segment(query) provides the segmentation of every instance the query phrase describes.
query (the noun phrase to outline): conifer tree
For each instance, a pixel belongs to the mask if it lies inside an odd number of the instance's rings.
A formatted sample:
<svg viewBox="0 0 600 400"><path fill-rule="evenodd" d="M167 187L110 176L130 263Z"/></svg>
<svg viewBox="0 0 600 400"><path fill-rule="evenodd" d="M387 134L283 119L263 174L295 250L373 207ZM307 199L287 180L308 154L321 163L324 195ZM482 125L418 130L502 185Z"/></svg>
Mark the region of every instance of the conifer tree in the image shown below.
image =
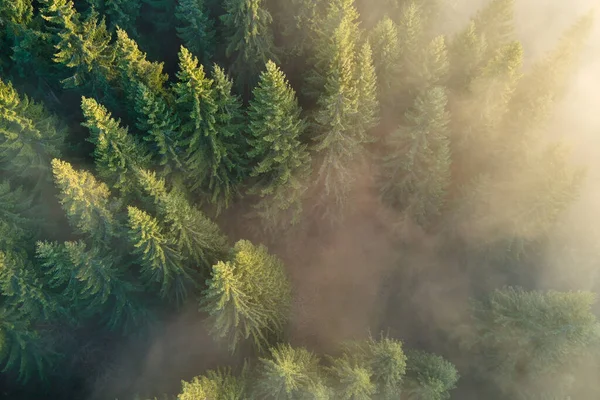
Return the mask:
<svg viewBox="0 0 600 400"><path fill-rule="evenodd" d="M300 59L309 55L312 50L313 43L326 9L327 2L323 0L290 0L284 7L280 7L279 12L275 16L276 30L281 33L285 39L284 52L284 56L288 58L295 58Z"/></svg>
<svg viewBox="0 0 600 400"><path fill-rule="evenodd" d="M263 349L271 336L280 337L289 315L291 292L290 285L283 264L277 257L270 255L264 246L254 246L250 241L242 240L236 243L230 261L220 261L213 266L211 278L207 282L207 288L204 292L201 302L201 309L209 314L209 322L214 336L220 339L226 339L230 349L234 352L241 341L251 338L254 345L259 349Z"/></svg>
<svg viewBox="0 0 600 400"><path fill-rule="evenodd" d="M395 104L394 100L399 89L400 79L400 66L401 58L398 26L388 17L384 17L377 24L370 33L369 37L373 52L373 61L377 78L377 86L379 90L379 99L381 106L390 111Z"/></svg>
<svg viewBox="0 0 600 400"><path fill-rule="evenodd" d="M190 283L191 277L184 263L183 257L176 248L175 241L164 234L157 220L145 212L130 206L128 210L129 224L129 238L134 248L133 253L137 256L142 267L142 277L151 287L157 283L160 288L161 297L173 297L180 303L187 295L187 287Z"/></svg>
<svg viewBox="0 0 600 400"><path fill-rule="evenodd" d="M194 377L190 382L182 381L182 391L178 396L178 400L218 399L237 400L243 400L248 398L247 392L248 390L244 377L234 377L230 368L225 369L209 370L203 376Z"/></svg>
<svg viewBox="0 0 600 400"><path fill-rule="evenodd" d="M130 35L137 36L137 31L136 22L140 14L141 0L86 0L87 3L102 15L106 16L108 20L107 24L112 33L118 27L128 32Z"/></svg>
<svg viewBox="0 0 600 400"><path fill-rule="evenodd" d="M491 380L503 395L518 399L534 398L541 390L563 398L569 395L569 388L565 378L577 366L576 359L589 350L598 338L598 320L590 310L595 300L595 295L588 292L527 291L510 287L494 291L480 301L474 301L472 307L473 335L466 338L468 346L481 355L481 372L485 378Z"/></svg>
<svg viewBox="0 0 600 400"><path fill-rule="evenodd" d="M31 218L30 211L32 207L32 197L26 194L21 187L16 187L8 181L2 181L0 184L0 249L23 249L27 248L36 231L36 221Z"/></svg>
<svg viewBox="0 0 600 400"><path fill-rule="evenodd" d="M159 94L156 94L143 83L138 83L137 90L135 108L135 114L138 115L136 127L141 131L145 133L144 139L148 144L155 161L153 164L157 164L162 168L161 175L167 177L183 169L183 162L182 158L183 148L180 130L181 122L175 112L168 104L164 97Z"/></svg>
<svg viewBox="0 0 600 400"><path fill-rule="evenodd" d="M400 17L398 21L398 29L401 59L401 67L400 71L402 78L401 82L404 90L410 89L414 90L412 86L412 81L419 72L420 62L422 59L423 46L426 41L425 39L423 15L421 7L414 1L406 2L402 7Z"/></svg>
<svg viewBox="0 0 600 400"><path fill-rule="evenodd" d="M55 289L60 290L67 303L79 318L99 318L109 329L129 332L146 321L148 317L147 311L136 299L136 292L140 290L133 284L124 279L124 271L119 268L123 261L113 254L108 254L100 247L88 247L83 241L59 243L53 242L37 242L37 256L41 261L50 282Z"/></svg>
<svg viewBox="0 0 600 400"><path fill-rule="evenodd" d="M115 204L110 198L110 192L106 184L99 182L88 171L75 171L70 164L55 158L52 163L55 184L60 192L59 197L60 202L72 226L76 229L77 233L89 235L95 242L106 243L114 236L118 234L119 229L118 224L114 216Z"/></svg>
<svg viewBox="0 0 600 400"><path fill-rule="evenodd" d="M227 46L225 55L230 59L231 71L234 77L234 81L241 93L247 94L257 81L259 74L270 59L277 61L274 51L273 34L271 30L272 16L263 4L263 0L224 0L225 14L220 18L223 24Z"/></svg>
<svg viewBox="0 0 600 400"><path fill-rule="evenodd" d="M55 364L57 354L54 352L51 337L33 327L30 319L14 308L1 307L0 312L0 359L4 367L1 372L16 371L20 383L27 383L34 375L43 380Z"/></svg>
<svg viewBox="0 0 600 400"><path fill-rule="evenodd" d="M21 183L25 181L33 180L33 183L50 179L50 159L60 156L66 135L66 130L56 117L48 112L44 106L31 100L26 96L20 96L11 84L0 81L0 167Z"/></svg>
<svg viewBox="0 0 600 400"><path fill-rule="evenodd" d="M480 35L484 36L488 46L488 55L492 57L496 50L501 47L514 40L514 18L515 0L491 0L484 8L477 13L473 20L475 29Z"/></svg>
<svg viewBox="0 0 600 400"><path fill-rule="evenodd" d="M239 100L231 94L231 82L220 68L215 66L213 75L215 79L209 79L196 58L182 46L180 53L180 70L177 75L179 81L174 88L184 136L183 143L186 147L186 177L192 190L202 189L208 192L212 203L217 205L217 212L223 207L227 207L235 192L235 186L244 175L246 162L240 150L240 143L243 138L240 134L240 109Z"/></svg>
<svg viewBox="0 0 600 400"><path fill-rule="evenodd" d="M379 123L380 111L380 107L377 95L377 79L373 62L373 58L371 46L367 40L361 48L358 54L357 60L356 71L357 76L356 81L358 100L358 119L356 122L356 128L359 132L359 136L363 135Z"/></svg>
<svg viewBox="0 0 600 400"><path fill-rule="evenodd" d="M142 19L152 26L152 31L160 35L170 30L175 25L174 23L176 6L176 0L142 0L142 3L147 7L143 10Z"/></svg>
<svg viewBox="0 0 600 400"><path fill-rule="evenodd" d="M412 218L420 224L426 225L441 212L450 178L450 153L448 133L449 114L446 109L448 96L442 87L435 87L418 96L412 109L405 114L406 123L398 128L390 137L388 141L389 154L383 158L381 178L382 179L381 192L383 201L390 206L402 209Z"/></svg>
<svg viewBox="0 0 600 400"><path fill-rule="evenodd" d="M98 13L94 10L83 20L74 8L71 0L43 0L46 5L42 11L43 18L57 27L58 40L55 46L56 51L53 61L66 67L70 76L62 80L64 87L69 88L81 87L87 92L105 101L110 94L109 84L114 77L114 68L115 54L110 42L111 36L106 27L104 19L99 19Z"/></svg>
<svg viewBox="0 0 600 400"><path fill-rule="evenodd" d="M360 358L352 355L344 354L344 355L332 361L332 365L328 369L333 383L332 385L336 393L336 397L345 400L371 400L377 389L371 379L372 372L368 365L365 365Z"/></svg>
<svg viewBox="0 0 600 400"><path fill-rule="evenodd" d="M248 112L249 120L249 142L251 150L248 154L254 161L255 165L251 174L256 179L250 192L258 195L262 198L256 206L266 228L273 228L280 224L284 226L297 222L301 208L301 198L306 189L302 180L306 179L310 169L310 157L305 146L299 141L307 124L301 117L301 110L294 91L289 84L284 74L273 61L269 61L266 66L266 71L262 72L258 86L254 89ZM284 218L286 212L290 218Z"/></svg>
<svg viewBox="0 0 600 400"><path fill-rule="evenodd" d="M37 276L33 266L26 257L26 254L9 250L5 252L0 251L0 293L2 294L4 307L16 310L24 317L32 319L49 319L57 315L59 311L59 306L42 285L42 280Z"/></svg>
<svg viewBox="0 0 600 400"><path fill-rule="evenodd" d="M467 27L454 36L449 46L450 69L448 82L454 88L461 90L466 89L485 59L487 44L484 36L477 30L475 22L471 21Z"/></svg>
<svg viewBox="0 0 600 400"><path fill-rule="evenodd" d="M377 397L386 400L397 399L400 395L406 370L406 359L401 342L387 337L382 337L380 340L376 341L371 338L367 341L365 348L366 354L366 358L372 371L372 381L376 386Z"/></svg>
<svg viewBox="0 0 600 400"><path fill-rule="evenodd" d="M339 218L345 206L353 178L348 165L360 152L365 138L356 125L358 109L358 91L354 83L355 66L354 59L355 44L352 34L355 30L354 22L345 17L336 29L332 40L334 44L333 57L326 80L323 94L318 101L319 108L315 116L315 124L318 134L315 138L316 143L314 149L322 158L318 171L318 184L322 190L317 204L334 220Z"/></svg>
<svg viewBox="0 0 600 400"><path fill-rule="evenodd" d="M135 192L136 182L135 169L140 168L147 168L149 157L145 148L129 134L127 128L121 128L120 121L114 120L106 108L92 99L83 97L82 102L82 109L86 122L82 125L89 129L91 134L88 140L95 145L94 156L99 176L112 187L118 190L123 197Z"/></svg>
<svg viewBox="0 0 600 400"><path fill-rule="evenodd" d="M179 37L187 49L206 64L212 59L216 49L216 34L213 21L210 17L205 4L205 0L180 0L176 8L176 15L178 22L176 30Z"/></svg>
<svg viewBox="0 0 600 400"><path fill-rule="evenodd" d="M119 82L125 96L127 109L131 118L136 117L140 117L140 114L136 114L134 107L138 88L137 85L142 84L156 96L160 95L167 96L165 85L168 79L167 74L163 72L164 63L152 62L147 60L146 54L140 50L135 40L131 39L126 31L122 29L117 29L117 37L115 45L116 62L116 66L119 73Z"/></svg>
<svg viewBox="0 0 600 400"><path fill-rule="evenodd" d="M405 388L404 390L408 399L415 400L427 399L430 400L445 400L450 399L450 391L456 387L459 375L454 365L439 356L425 352L412 350L407 355L407 371Z"/></svg>
<svg viewBox="0 0 600 400"><path fill-rule="evenodd" d="M274 399L281 400L312 399L325 400L330 398L329 389L325 386L324 381L320 374L319 360L317 356L304 348L295 348L288 344L281 344L270 349L270 358L259 358L258 375L252 395L252 399Z"/></svg>
<svg viewBox="0 0 600 400"><path fill-rule="evenodd" d="M217 225L206 217L201 211L191 205L181 191L174 189L168 192L163 179L157 178L156 174L141 170L138 177L141 186L155 204L161 217L166 222L169 236L175 240L178 251L182 252L184 256L203 268L210 269L217 261L225 258L229 252L227 240L220 231Z"/></svg>

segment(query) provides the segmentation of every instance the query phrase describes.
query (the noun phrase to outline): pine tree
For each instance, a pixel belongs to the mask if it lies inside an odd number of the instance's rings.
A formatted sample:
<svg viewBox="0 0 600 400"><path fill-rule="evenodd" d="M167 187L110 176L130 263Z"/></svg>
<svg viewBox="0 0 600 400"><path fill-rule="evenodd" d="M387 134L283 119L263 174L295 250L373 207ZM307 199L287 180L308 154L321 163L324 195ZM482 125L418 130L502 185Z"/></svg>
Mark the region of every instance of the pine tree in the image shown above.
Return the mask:
<svg viewBox="0 0 600 400"><path fill-rule="evenodd" d="M265 226L270 229L280 225L285 225L297 223L301 209L301 198L306 189L302 180L306 179L310 169L310 158L305 145L301 144L300 139L306 127L306 123L301 116L301 110L294 91L289 84L284 74L273 61L269 61L266 66L266 70L261 74L258 86L254 89L248 112L249 120L249 143L252 150L247 154L256 162L251 175L257 179L249 192L260 195L261 199L255 206ZM288 218L282 217L287 213Z"/></svg>
<svg viewBox="0 0 600 400"><path fill-rule="evenodd" d="M143 84L156 96L168 96L165 85L168 79L167 74L163 72L164 63L152 62L147 60L146 54L140 50L135 40L131 39L125 30L121 29L117 29L117 37L115 45L116 63L117 69L119 73L120 85L127 101L126 105L130 118L141 117L141 115L136 113L134 106L138 88L138 84Z"/></svg>
<svg viewBox="0 0 600 400"><path fill-rule="evenodd" d="M369 37L373 52L373 61L377 78L377 86L379 90L379 101L384 108L391 111L395 104L394 100L399 90L401 57L398 27L388 16L379 21L370 33Z"/></svg>
<svg viewBox="0 0 600 400"><path fill-rule="evenodd" d="M179 81L174 88L184 136L183 143L186 147L186 158L185 162L186 174L190 189L207 191L213 204L217 205L217 211L227 206L235 193L235 186L244 175L245 161L239 147L242 138L239 133L240 109L239 100L231 94L231 82L220 68L215 66L213 75L215 79L209 79L196 58L182 46L180 53L180 70L177 75Z"/></svg>
<svg viewBox="0 0 600 400"><path fill-rule="evenodd" d="M413 108L406 113L406 123L398 128L389 138L388 143L389 153L383 159L381 175L381 192L383 201L390 206L402 209L412 218L420 224L426 225L441 212L450 178L450 153L448 133L449 114L446 110L447 98L444 88L435 87L417 97Z"/></svg>
<svg viewBox="0 0 600 400"><path fill-rule="evenodd" d="M259 349L263 349L271 336L280 337L287 320L290 307L291 293L290 285L282 262L274 256L270 255L264 246L254 246L250 241L242 240L235 244L231 261L220 261L213 266L211 278L207 282L207 288L204 292L201 302L201 309L209 314L209 321L214 336L220 339L225 338L231 350L235 351L241 341L251 338L254 345Z"/></svg>
<svg viewBox="0 0 600 400"><path fill-rule="evenodd" d="M53 349L53 342L51 337L36 329L32 325L31 320L15 309L3 307L0 311L0 361L4 364L3 373L13 371L17 372L20 383L27 383L34 375L44 380L55 364L57 354Z"/></svg>
<svg viewBox="0 0 600 400"><path fill-rule="evenodd" d="M323 94L318 101L318 109L315 116L315 124L318 134L315 138L316 143L314 149L322 158L321 164L318 171L318 184L322 189L317 204L324 209L324 213L334 220L339 218L345 207L354 177L349 170L349 163L354 160L361 150L364 137L356 125L358 109L358 91L354 83L355 66L354 59L355 44L352 34L355 29L354 22L345 17L335 31L332 41L334 45L331 53L333 57L327 77Z"/></svg>
<svg viewBox="0 0 600 400"><path fill-rule="evenodd" d="M178 400L218 399L237 400L243 400L248 398L247 393L248 389L243 377L236 377L232 375L231 369L226 369L210 370L201 376L195 377L189 382L182 381L182 391L178 396Z"/></svg>
<svg viewBox="0 0 600 400"><path fill-rule="evenodd" d="M60 202L72 226L77 229L77 233L89 235L95 242L106 243L119 232L118 224L114 216L115 204L110 198L110 191L104 183L98 182L88 171L75 171L69 163L54 158L52 165L55 184L60 192L59 197Z"/></svg>
<svg viewBox="0 0 600 400"><path fill-rule="evenodd" d="M36 183L50 179L50 159L60 156L66 135L66 130L56 117L48 112L44 106L33 101L26 96L20 96L10 82L7 84L0 80L0 167L12 177L19 180L20 184L27 181Z"/></svg>
<svg viewBox="0 0 600 400"><path fill-rule="evenodd" d="M423 399L432 400L445 400L450 399L450 391L456 387L459 375L454 365L439 356L420 351L412 351L407 353L407 369L406 382L404 391L410 400L419 400Z"/></svg>
<svg viewBox="0 0 600 400"><path fill-rule="evenodd" d="M136 180L135 171L139 168L147 168L149 161L149 156L145 148L129 134L127 128L122 128L119 121L113 119L107 109L92 99L83 97L82 102L82 109L86 122L82 125L89 129L91 134L88 140L95 145L94 156L99 176L111 186L118 190L123 197L136 192Z"/></svg>
<svg viewBox="0 0 600 400"><path fill-rule="evenodd" d="M272 16L264 6L262 0L224 0L225 13L221 18L227 45L226 50L226 56L230 59L231 71L235 78L235 82L241 93L248 93L250 89L255 86L259 74L270 59L277 61L274 52L273 34L271 30Z"/></svg>
<svg viewBox="0 0 600 400"><path fill-rule="evenodd" d="M165 177L175 174L183 169L183 164L182 155L183 151L180 130L181 122L175 112L168 104L163 96L154 94L145 84L139 83L137 87L137 91L135 107L135 114L138 115L136 127L141 131L145 133L144 139L150 146L151 154L154 158L153 164L157 164L162 168L161 175Z"/></svg>
<svg viewBox="0 0 600 400"><path fill-rule="evenodd" d="M139 171L139 183L151 198L158 209L159 214L168 227L168 233L176 242L178 251L182 252L187 259L206 269L210 269L217 261L225 258L229 252L227 240L214 222L210 220L199 210L191 205L183 194L178 190L167 191L164 180L157 178L155 173L151 173L147 171Z"/></svg>
<svg viewBox="0 0 600 400"><path fill-rule="evenodd" d="M541 392L552 393L564 399L569 393L569 387L565 379L577 366L576 359L589 350L598 338L598 322L591 310L596 296L589 292L526 291L510 287L494 291L480 301L473 301L472 318L473 335L467 337L466 344L481 356L480 373L493 382L503 395L518 399L533 398Z"/></svg>
<svg viewBox="0 0 600 400"><path fill-rule="evenodd" d="M356 82L358 98L358 119L356 123L356 128L359 132L359 136L363 135L379 123L380 111L380 107L377 95L377 79L373 62L373 57L371 47L368 41L362 46L358 54L356 69Z"/></svg>
<svg viewBox="0 0 600 400"><path fill-rule="evenodd" d="M183 44L188 50L205 63L212 59L216 49L216 34L213 21L209 16L204 0L180 0L176 9L176 16L178 20L177 33Z"/></svg>
<svg viewBox="0 0 600 400"><path fill-rule="evenodd" d="M157 220L145 212L130 206L128 210L129 224L129 238L135 249L133 253L137 256L142 267L142 277L151 287L157 283L160 288L160 293L163 298L174 297L179 303L187 297L187 287L191 282L191 277L184 263L182 255L177 251L174 240L164 234Z"/></svg>
<svg viewBox="0 0 600 400"><path fill-rule="evenodd" d="M70 76L62 80L63 86L67 88L81 87L85 92L105 101L110 94L109 84L114 77L114 70L115 54L110 42L111 36L106 27L104 19L100 19L97 11L92 11L88 17L82 20L80 15L75 11L71 0L44 0L46 7L41 11L45 19L58 27L58 41L55 46L56 50L54 61L66 67Z"/></svg>
<svg viewBox="0 0 600 400"><path fill-rule="evenodd" d="M270 358L260 358L258 367L257 378L251 399L274 399L281 400L312 399L325 400L330 398L328 389L324 384L323 379L320 375L319 358L304 348L295 348L287 344L281 344L276 347L270 348Z"/></svg>

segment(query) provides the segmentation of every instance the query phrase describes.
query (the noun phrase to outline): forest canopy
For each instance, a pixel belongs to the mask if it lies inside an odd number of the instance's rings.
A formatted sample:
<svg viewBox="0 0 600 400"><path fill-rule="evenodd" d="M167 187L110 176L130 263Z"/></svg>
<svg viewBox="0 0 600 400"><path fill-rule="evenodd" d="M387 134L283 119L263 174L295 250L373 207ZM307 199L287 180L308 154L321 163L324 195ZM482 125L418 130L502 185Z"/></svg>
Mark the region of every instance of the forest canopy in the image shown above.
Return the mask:
<svg viewBox="0 0 600 400"><path fill-rule="evenodd" d="M600 331L596 293L558 285L552 289L537 286L534 275L544 266L544 254L568 210L575 204L589 175L585 164L574 161L569 143L551 134L551 124L577 72L594 23L592 10L573 21L544 55L532 57L516 31L515 0L489 0L458 28L448 28L448 6L437 0L14 0L0 2L0 390L5 399L280 399L299 400L590 399L599 397ZM415 299L428 280L461 279L458 301L442 308L432 322ZM165 347L152 368L160 369L161 381L143 377L159 342ZM185 321L184 334L169 335L175 321ZM187 349L178 352L181 335L193 338Z"/></svg>

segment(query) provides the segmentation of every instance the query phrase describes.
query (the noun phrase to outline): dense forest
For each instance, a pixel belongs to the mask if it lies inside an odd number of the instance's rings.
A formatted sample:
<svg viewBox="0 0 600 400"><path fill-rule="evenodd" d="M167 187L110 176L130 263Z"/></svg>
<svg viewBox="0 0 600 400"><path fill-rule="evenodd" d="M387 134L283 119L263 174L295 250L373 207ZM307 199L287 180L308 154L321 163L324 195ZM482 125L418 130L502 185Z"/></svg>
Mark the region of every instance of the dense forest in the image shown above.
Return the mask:
<svg viewBox="0 0 600 400"><path fill-rule="evenodd" d="M452 28L442 0L0 0L0 399L178 399L264 399L425 400L466 399L555 400L600 398L600 327L595 293L564 285L540 288L535 277L546 261L546 249L587 178L586 165L575 163L569 144L548 133L558 106L567 91L593 27L592 11L579 17L540 58L528 55L515 30L515 0L490 0L472 12L468 22ZM452 297L438 290L436 307L420 307L424 289L430 280L445 281Z"/></svg>

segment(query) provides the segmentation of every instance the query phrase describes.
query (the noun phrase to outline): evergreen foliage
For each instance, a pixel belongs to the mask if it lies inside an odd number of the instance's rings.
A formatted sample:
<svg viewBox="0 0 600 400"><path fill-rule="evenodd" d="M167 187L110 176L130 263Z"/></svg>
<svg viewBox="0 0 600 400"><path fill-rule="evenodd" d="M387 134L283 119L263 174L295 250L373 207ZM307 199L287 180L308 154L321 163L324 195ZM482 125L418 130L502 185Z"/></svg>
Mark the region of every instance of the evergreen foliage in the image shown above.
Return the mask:
<svg viewBox="0 0 600 400"><path fill-rule="evenodd" d="M421 351L412 351L407 354L407 369L405 390L409 399L445 400L450 398L449 391L455 388L456 383L459 379L459 375L454 365L439 356Z"/></svg>
<svg viewBox="0 0 600 400"><path fill-rule="evenodd" d="M217 339L226 339L230 349L234 351L241 341L251 338L254 345L260 349L264 348L271 336L280 337L287 321L291 298L291 289L282 262L276 257L269 254L266 247L253 245L250 241L242 240L235 244L230 261L220 261L213 266L211 278L207 282L207 288L204 292L201 302L201 309L209 314L209 322L213 333Z"/></svg>
<svg viewBox="0 0 600 400"><path fill-rule="evenodd" d="M392 109L395 104L395 99L399 89L400 75L401 46L399 40L399 34L397 25L389 17L385 17L378 22L369 35L373 54L373 61L377 78L377 85L379 92L379 100L382 106L388 109Z"/></svg>
<svg viewBox="0 0 600 400"><path fill-rule="evenodd" d="M249 144L251 149L248 154L254 162L254 167L250 175L256 179L250 192L259 195L261 199L255 206L266 228L271 230L279 225L284 225L298 223L301 210L301 199L306 189L305 180L309 172L310 158L305 145L299 141L306 127L306 122L301 116L301 109L298 104L295 93L287 81L285 75L271 60L266 66L266 70L261 74L258 86L254 89L248 112L249 122Z"/></svg>
<svg viewBox="0 0 600 400"><path fill-rule="evenodd" d="M208 370L203 376L195 377L189 382L182 381L182 390L178 397L179 400L215 399L242 400L247 398L247 388L243 378L234 377L230 369Z"/></svg>
<svg viewBox="0 0 600 400"><path fill-rule="evenodd" d="M215 38L216 34L213 21L209 17L208 11L203 0L180 0L176 7L176 15L178 22L177 33L183 44L188 50L205 63L209 62L212 58L215 52Z"/></svg>

